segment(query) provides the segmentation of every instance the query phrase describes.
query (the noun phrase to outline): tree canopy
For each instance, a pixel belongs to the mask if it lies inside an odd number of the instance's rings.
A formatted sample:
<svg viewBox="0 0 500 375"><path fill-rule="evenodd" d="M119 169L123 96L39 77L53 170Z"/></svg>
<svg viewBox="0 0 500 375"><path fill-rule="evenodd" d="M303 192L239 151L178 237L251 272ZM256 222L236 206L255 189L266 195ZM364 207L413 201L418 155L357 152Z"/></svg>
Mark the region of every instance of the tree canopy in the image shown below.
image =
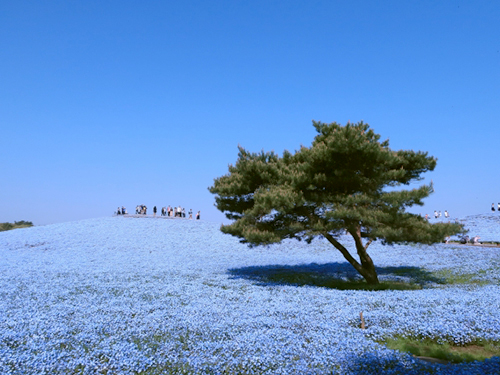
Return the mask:
<svg viewBox="0 0 500 375"><path fill-rule="evenodd" d="M431 223L420 216L406 211L410 206L423 205L422 200L433 192L432 184L410 189L396 189L401 186L420 180L423 173L434 170L437 160L426 152L407 150L390 150L388 140L381 142L379 135L363 122L343 126L337 123L312 122L318 133L310 147L303 146L293 154L285 150L281 157L272 152L251 153L240 146L236 165L229 165L229 173L214 180L214 185L208 189L215 195L216 206L233 223L220 227L223 232L237 237L251 246L271 244L290 238L311 242L317 236L326 238L365 279L370 285L379 283L374 264L366 249L374 240L381 240L383 244L412 243L430 244L442 241L446 237L463 231L463 225L455 223ZM349 233L354 241L357 257L339 242L340 234Z"/></svg>

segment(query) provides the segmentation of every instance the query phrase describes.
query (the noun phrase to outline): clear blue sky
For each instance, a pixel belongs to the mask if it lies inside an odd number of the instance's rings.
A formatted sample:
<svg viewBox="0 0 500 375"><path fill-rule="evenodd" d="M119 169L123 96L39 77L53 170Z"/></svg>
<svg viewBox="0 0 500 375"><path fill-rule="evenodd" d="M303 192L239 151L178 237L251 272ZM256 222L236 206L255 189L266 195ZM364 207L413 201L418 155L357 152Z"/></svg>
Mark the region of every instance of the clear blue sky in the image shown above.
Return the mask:
<svg viewBox="0 0 500 375"><path fill-rule="evenodd" d="M37 225L111 215L117 206L126 206L130 213L138 203L153 206L179 205L201 211L202 219L223 222L224 216L213 207L214 199L206 188L236 160L238 143L251 151L297 149L303 144L309 146L315 134L310 120L344 123L364 120L395 149L423 150L438 158L437 170L427 175L425 181L434 180L435 192L417 212L426 213L447 209L453 217L489 211L492 202L500 203L500 123L500 1L145 1L17 1L0 1L0 128L1 132L0 221L31 220Z"/></svg>

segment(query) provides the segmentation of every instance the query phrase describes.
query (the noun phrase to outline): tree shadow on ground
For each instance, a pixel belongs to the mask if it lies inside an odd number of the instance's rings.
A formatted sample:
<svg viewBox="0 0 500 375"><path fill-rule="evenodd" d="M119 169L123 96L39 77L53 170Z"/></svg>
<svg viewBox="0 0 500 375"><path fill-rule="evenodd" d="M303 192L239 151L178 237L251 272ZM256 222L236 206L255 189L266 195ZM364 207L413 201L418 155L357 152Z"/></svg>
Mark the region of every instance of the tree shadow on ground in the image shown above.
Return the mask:
<svg viewBox="0 0 500 375"><path fill-rule="evenodd" d="M238 278L250 280L261 286L276 285L313 286L344 290L358 289L363 290L409 290L422 289L425 285L434 284L446 284L446 279L434 275L430 272L418 267L403 266L399 267L375 267L379 276L380 284L374 286L368 285L365 281L348 262L334 262L332 263L320 264L314 263L298 265L277 265L255 266L229 269L228 271L232 278Z"/></svg>

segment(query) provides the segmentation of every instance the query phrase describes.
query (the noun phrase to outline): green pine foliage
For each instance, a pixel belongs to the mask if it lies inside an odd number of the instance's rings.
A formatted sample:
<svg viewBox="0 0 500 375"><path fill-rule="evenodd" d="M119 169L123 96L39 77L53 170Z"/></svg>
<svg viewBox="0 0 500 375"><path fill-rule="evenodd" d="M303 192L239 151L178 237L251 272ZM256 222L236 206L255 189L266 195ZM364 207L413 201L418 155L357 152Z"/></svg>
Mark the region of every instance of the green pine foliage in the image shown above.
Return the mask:
<svg viewBox="0 0 500 375"><path fill-rule="evenodd" d="M310 147L303 146L293 154L285 150L281 157L272 152L251 153L240 146L237 163L229 166L229 173L214 180L214 185L208 189L215 195L216 205L233 223L220 227L223 232L237 237L252 246L276 243L289 238L309 241L318 236L325 237L366 280L368 284L379 284L374 265L366 250L373 241L379 240L386 244L409 243L421 243L430 244L442 241L447 236L463 232L463 225L456 223L443 223L431 224L421 216L405 212L410 206L423 204L422 200L433 192L432 185L425 185L412 189L395 190L420 179L422 174L435 168L437 160L426 153L404 150L394 151L390 149L388 140L380 142L380 137L364 122L342 126L336 123L312 122L318 133ZM353 237L357 254L352 254L338 241L339 235L347 232Z"/></svg>

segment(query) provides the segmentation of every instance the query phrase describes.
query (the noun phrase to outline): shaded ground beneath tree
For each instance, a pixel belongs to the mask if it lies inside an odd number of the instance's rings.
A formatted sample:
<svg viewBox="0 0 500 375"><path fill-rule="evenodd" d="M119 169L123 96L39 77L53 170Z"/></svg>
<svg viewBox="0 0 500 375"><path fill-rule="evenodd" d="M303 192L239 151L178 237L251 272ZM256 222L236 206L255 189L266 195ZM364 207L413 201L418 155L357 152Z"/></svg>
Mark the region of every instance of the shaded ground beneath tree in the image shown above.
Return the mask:
<svg viewBox="0 0 500 375"><path fill-rule="evenodd" d="M315 263L296 265L279 265L253 266L229 269L228 271L232 278L238 278L250 280L261 286L275 285L313 286L344 290L353 289L371 289L353 267L347 262L331 262L333 263L319 264ZM375 267L382 284L374 289L420 289L427 284L446 284L446 280L420 267L398 266L400 267Z"/></svg>

